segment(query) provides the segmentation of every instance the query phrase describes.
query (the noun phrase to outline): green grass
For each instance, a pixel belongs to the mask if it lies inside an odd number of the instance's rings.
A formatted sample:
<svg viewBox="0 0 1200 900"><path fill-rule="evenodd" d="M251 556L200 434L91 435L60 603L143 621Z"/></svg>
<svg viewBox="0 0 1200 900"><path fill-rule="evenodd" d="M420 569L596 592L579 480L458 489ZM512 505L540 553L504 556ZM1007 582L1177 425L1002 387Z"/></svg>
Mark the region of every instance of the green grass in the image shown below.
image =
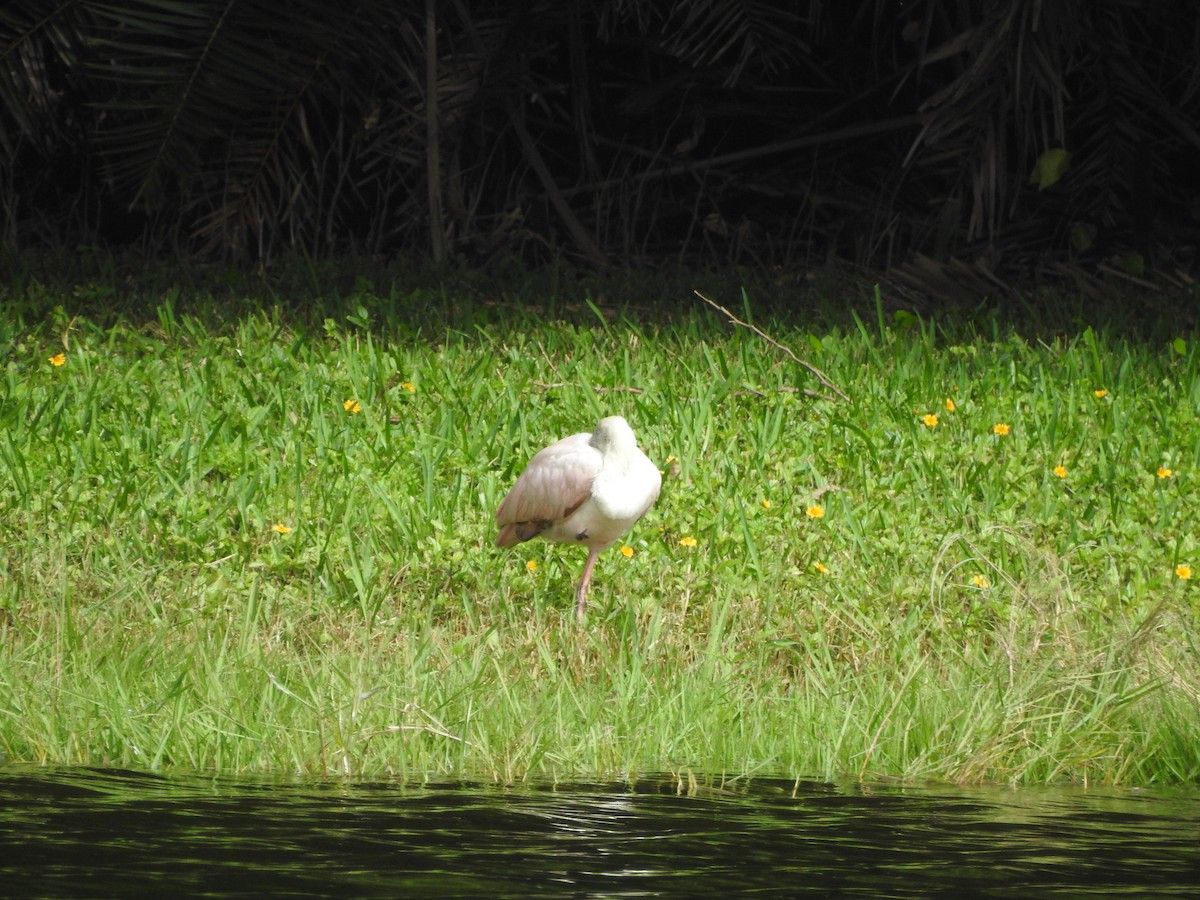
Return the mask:
<svg viewBox="0 0 1200 900"><path fill-rule="evenodd" d="M936 328L874 314L817 329L776 321L767 330L829 375L850 401L811 398L796 390L821 386L775 347L698 309L674 320L636 312L610 319L589 305L544 317L455 295L450 316L428 312L428 296L375 295L361 285L329 320L234 303L190 317L178 295L131 304L122 315L16 314L0 325L0 746L7 761L410 778L626 778L657 771L944 780L1174 782L1200 777L1200 660L1197 655L1200 354L1193 339L1139 343L1090 331L1037 341L1000 326ZM627 416L652 459L678 468L654 510L627 537L632 557L610 549L598 563L586 625L574 623L571 597L584 553L535 541L505 552L491 546L495 506L535 450L612 412ZM5 300L16 310L38 308L36 280Z"/></svg>

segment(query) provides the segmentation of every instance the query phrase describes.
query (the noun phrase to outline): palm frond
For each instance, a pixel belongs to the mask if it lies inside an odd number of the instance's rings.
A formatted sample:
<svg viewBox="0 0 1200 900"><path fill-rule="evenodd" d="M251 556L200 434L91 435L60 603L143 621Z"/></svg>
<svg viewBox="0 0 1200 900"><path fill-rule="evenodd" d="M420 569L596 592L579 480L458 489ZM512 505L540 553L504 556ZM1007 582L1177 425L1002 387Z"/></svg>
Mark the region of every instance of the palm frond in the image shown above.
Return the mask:
<svg viewBox="0 0 1200 900"><path fill-rule="evenodd" d="M273 6L239 0L140 0L99 8L94 76L112 86L112 96L102 106L114 123L101 135L112 180L129 193L131 204L153 208L163 203L171 186L186 191L190 179L202 175L207 166L228 164L232 159L220 149L240 137L247 126L267 134L278 131L280 119L294 114L298 95L316 85L315 71L329 61L346 17L329 15L329 5L301 0L284 16Z"/></svg>
<svg viewBox="0 0 1200 900"><path fill-rule="evenodd" d="M757 71L769 73L788 64L808 49L801 36L801 18L789 4L743 0L721 0L717 2L692 2L688 0L676 0L666 17L663 44L665 50L690 65L700 68L719 66L726 69L724 84L732 86L752 64Z"/></svg>

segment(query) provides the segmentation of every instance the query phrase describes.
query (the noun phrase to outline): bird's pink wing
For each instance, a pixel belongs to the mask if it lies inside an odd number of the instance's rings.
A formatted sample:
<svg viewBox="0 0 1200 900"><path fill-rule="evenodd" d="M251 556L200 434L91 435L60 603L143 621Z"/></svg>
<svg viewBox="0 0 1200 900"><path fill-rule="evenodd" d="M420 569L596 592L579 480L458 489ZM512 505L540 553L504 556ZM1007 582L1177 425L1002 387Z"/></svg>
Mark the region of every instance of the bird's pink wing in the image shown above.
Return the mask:
<svg viewBox="0 0 1200 900"><path fill-rule="evenodd" d="M545 448L535 455L500 505L495 520L501 530L496 542L498 546L507 547L533 537L554 523L563 520L578 508L589 495L592 483L601 466L601 454L587 443L591 434L581 433L563 439Z"/></svg>

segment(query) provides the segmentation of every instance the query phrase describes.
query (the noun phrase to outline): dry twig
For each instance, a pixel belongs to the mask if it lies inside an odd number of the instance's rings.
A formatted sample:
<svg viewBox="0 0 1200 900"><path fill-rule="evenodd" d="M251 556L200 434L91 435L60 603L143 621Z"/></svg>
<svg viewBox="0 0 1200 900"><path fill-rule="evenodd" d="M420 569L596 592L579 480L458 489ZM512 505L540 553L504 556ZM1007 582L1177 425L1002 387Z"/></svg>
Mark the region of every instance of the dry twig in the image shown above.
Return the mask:
<svg viewBox="0 0 1200 900"><path fill-rule="evenodd" d="M826 387L835 393L842 399L848 402L850 399L848 395L834 384L821 370L800 357L788 347L770 336L754 325L740 320L727 309L706 296L698 290L694 290L694 294L727 317L733 324L747 328L777 348L785 352L797 363L811 372ZM835 399L818 392L805 389L804 393L808 396L829 400Z"/></svg>

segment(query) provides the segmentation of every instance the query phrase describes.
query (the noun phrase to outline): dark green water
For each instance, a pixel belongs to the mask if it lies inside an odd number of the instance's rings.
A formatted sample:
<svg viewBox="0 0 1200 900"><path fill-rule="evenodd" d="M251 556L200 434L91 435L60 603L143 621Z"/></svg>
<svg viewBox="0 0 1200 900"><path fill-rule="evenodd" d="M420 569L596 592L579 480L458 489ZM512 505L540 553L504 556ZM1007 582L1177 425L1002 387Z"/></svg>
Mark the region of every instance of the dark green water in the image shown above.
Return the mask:
<svg viewBox="0 0 1200 900"><path fill-rule="evenodd" d="M404 786L390 783L288 782L153 775L106 770L0 769L0 894L7 897L264 895L480 897L809 896L1200 896L1200 790L979 789L846 785L761 779L726 790L681 797L670 779L648 779L636 785L523 786L512 790L478 785Z"/></svg>

